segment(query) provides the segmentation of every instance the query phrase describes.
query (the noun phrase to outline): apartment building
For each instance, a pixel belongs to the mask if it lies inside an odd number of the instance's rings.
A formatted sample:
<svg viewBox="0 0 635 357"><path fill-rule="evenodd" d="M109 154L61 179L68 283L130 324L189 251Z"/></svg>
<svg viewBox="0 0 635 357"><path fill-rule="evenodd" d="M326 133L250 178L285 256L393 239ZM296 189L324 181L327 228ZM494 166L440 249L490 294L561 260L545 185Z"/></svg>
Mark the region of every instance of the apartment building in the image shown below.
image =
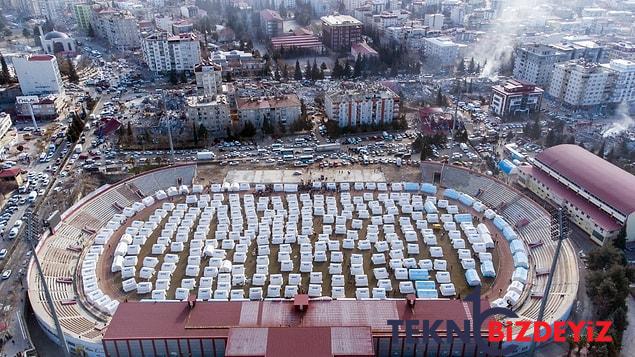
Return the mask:
<svg viewBox="0 0 635 357"><path fill-rule="evenodd" d="M288 129L295 121L299 119L301 112L301 102L299 98L296 94L284 94L279 95L256 97L240 97L236 99L236 103L239 123L241 127L247 122L251 122L256 128L261 129L265 120L269 120L271 125L276 126L283 126Z"/></svg>
<svg viewBox="0 0 635 357"><path fill-rule="evenodd" d="M56 57L52 55L47 54L45 55L29 55L14 57L13 60L14 69L23 95L64 94L64 88Z"/></svg>
<svg viewBox="0 0 635 357"><path fill-rule="evenodd" d="M93 11L91 23L97 36L106 40L111 47L121 50L131 50L140 48L141 44L141 37L139 27L136 18L126 11L115 10L111 8L106 8Z"/></svg>
<svg viewBox="0 0 635 357"><path fill-rule="evenodd" d="M143 39L142 44L143 57L150 70L154 72L161 72L174 70L179 71L192 71L196 65L201 62L200 44L196 36L192 33L185 33L176 35L172 35L166 32L158 32L148 36Z"/></svg>
<svg viewBox="0 0 635 357"><path fill-rule="evenodd" d="M436 37L434 38L424 38L424 53L428 60L436 62L442 67L451 67L456 63L463 50L466 46L462 44L458 44L449 39Z"/></svg>
<svg viewBox="0 0 635 357"><path fill-rule="evenodd" d="M443 26L444 22L444 15L442 14L426 14L424 18L424 25L427 26L432 29L437 30L441 30Z"/></svg>
<svg viewBox="0 0 635 357"><path fill-rule="evenodd" d="M348 15L329 15L321 18L322 24L322 37L325 45L335 51L349 51L352 44L361 42L362 28L362 22Z"/></svg>
<svg viewBox="0 0 635 357"><path fill-rule="evenodd" d="M547 87L550 83L555 64L570 59L569 55L554 48L546 45L538 44L528 44L517 49L514 64L513 75L515 79L534 84L538 86Z"/></svg>
<svg viewBox="0 0 635 357"><path fill-rule="evenodd" d="M231 128L230 108L228 98L224 95L219 94L210 96L191 96L187 98L186 105L186 116L188 120L193 121L197 129L201 124L207 129L210 136L217 137L221 137L226 136L227 130Z"/></svg>
<svg viewBox="0 0 635 357"><path fill-rule="evenodd" d="M283 20L278 12L270 9L265 9L260 12L260 24L262 32L265 36L269 38L283 35Z"/></svg>
<svg viewBox="0 0 635 357"><path fill-rule="evenodd" d="M376 85L370 86L361 84L352 88L344 88L334 91L327 92L324 102L325 112L329 120L337 122L340 127L357 127L363 125L381 125L391 123L399 114L399 96L391 90L381 85Z"/></svg>
<svg viewBox="0 0 635 357"><path fill-rule="evenodd" d="M86 3L81 3L73 5L73 12L78 25L79 29L84 32L88 32L90 27L91 22L92 8L90 4Z"/></svg>
<svg viewBox="0 0 635 357"><path fill-rule="evenodd" d="M263 69L266 61L260 57L254 57L253 53L238 50L224 51L219 50L214 52L210 56L210 61L221 66L223 75L229 74L234 77L239 76L253 76L259 74Z"/></svg>
<svg viewBox="0 0 635 357"><path fill-rule="evenodd" d="M197 91L198 95L208 97L213 96L222 92L222 69L220 65L207 61L197 64L194 69L194 75L195 73Z"/></svg>

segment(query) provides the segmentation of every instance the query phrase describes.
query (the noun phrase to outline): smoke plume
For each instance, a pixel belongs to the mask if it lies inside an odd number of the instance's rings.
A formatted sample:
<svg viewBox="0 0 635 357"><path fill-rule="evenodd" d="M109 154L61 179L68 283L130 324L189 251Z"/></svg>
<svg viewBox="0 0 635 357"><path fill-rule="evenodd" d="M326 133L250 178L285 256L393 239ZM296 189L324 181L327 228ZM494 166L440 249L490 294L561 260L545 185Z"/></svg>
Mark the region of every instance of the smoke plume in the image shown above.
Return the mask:
<svg viewBox="0 0 635 357"><path fill-rule="evenodd" d="M632 127L635 127L635 120L631 117L629 113L629 109L628 105L623 101L618 107L615 114L616 120L607 128L601 133L604 138L608 137L617 136Z"/></svg>

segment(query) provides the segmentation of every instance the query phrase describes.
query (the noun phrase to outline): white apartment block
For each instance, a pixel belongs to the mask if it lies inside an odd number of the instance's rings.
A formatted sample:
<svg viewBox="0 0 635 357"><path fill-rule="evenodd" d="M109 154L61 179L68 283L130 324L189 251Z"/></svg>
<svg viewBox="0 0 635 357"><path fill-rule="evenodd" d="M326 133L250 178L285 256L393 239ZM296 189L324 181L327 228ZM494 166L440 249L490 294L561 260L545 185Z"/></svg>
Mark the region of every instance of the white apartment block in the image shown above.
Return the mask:
<svg viewBox="0 0 635 357"><path fill-rule="evenodd" d="M613 103L630 102L635 101L635 62L624 60L613 60L609 63L599 65L573 60L556 65L549 89L549 94L569 106L578 108L591 107Z"/></svg>
<svg viewBox="0 0 635 357"><path fill-rule="evenodd" d="M438 62L439 66L446 67L453 66L457 60L461 52L465 45L455 43L449 39L445 38L426 38L424 41L424 52L426 57L431 60Z"/></svg>
<svg viewBox="0 0 635 357"><path fill-rule="evenodd" d="M197 128L202 124L207 129L210 136L221 137L227 135L227 129L231 129L231 123L229 103L226 95L216 95L211 97L193 96L187 98L186 116L188 120L192 120Z"/></svg>
<svg viewBox="0 0 635 357"><path fill-rule="evenodd" d="M194 71L197 89L198 94L204 96L213 96L222 92L222 69L220 65L208 62L203 62L195 66Z"/></svg>
<svg viewBox="0 0 635 357"><path fill-rule="evenodd" d="M329 93L325 97L324 105L326 114L329 120L337 122L339 127L357 127L363 125L379 125L391 123L393 119L398 117L399 111L399 96L389 89L382 86L372 86L365 88L361 87L354 89L346 89Z"/></svg>
<svg viewBox="0 0 635 357"><path fill-rule="evenodd" d="M271 125L289 127L301 116L301 103L299 97L295 94L284 94L284 95L260 97L241 97L236 99L238 113L239 123L242 127L247 121L251 122L256 128L261 129L265 120L269 120Z"/></svg>
<svg viewBox="0 0 635 357"><path fill-rule="evenodd" d="M441 30L443 26L444 20L444 15L442 14L426 14L424 18L424 25L429 27L432 29L437 30Z"/></svg>
<svg viewBox="0 0 635 357"><path fill-rule="evenodd" d="M201 63L200 44L195 35L191 33L187 33L176 35L171 35L165 32L150 35L143 39L142 44L143 56L150 70L154 72L159 72L175 70L178 71L192 71L196 65Z"/></svg>
<svg viewBox="0 0 635 357"><path fill-rule="evenodd" d="M20 86L23 95L64 94L64 88L56 57L52 55L31 55L29 56L21 56L13 58L13 64Z"/></svg>
<svg viewBox="0 0 635 357"><path fill-rule="evenodd" d="M595 64L586 63L581 61L570 61L562 63L556 64L548 91L550 95L568 105L574 107L590 107L602 104L607 101L605 90L609 76L609 72L605 68Z"/></svg>
<svg viewBox="0 0 635 357"><path fill-rule="evenodd" d="M635 62L626 60L611 60L610 63L600 65L609 71L609 76L608 91L610 96L608 100L613 103L626 102L635 101Z"/></svg>
<svg viewBox="0 0 635 357"><path fill-rule="evenodd" d="M92 23L97 36L106 39L111 47L118 49L128 50L140 48L141 43L141 37L138 23L135 17L128 12L115 10L109 8L97 10L93 13L93 18Z"/></svg>
<svg viewBox="0 0 635 357"><path fill-rule="evenodd" d="M549 85L555 64L569 59L569 55L559 51L549 46L540 44L530 44L517 49L514 65L513 74L515 79L534 84L540 86L545 87Z"/></svg>

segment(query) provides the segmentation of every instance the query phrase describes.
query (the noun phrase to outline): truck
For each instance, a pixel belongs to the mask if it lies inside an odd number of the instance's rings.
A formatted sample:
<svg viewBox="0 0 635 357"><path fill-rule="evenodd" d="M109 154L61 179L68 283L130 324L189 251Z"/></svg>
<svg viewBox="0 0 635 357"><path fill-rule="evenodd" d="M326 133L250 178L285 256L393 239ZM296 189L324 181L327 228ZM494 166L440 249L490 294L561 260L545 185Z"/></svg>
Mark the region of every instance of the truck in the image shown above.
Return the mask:
<svg viewBox="0 0 635 357"><path fill-rule="evenodd" d="M320 152L339 151L341 150L341 144L339 143L329 143L327 144L320 144L316 146L315 151Z"/></svg>
<svg viewBox="0 0 635 357"><path fill-rule="evenodd" d="M74 151L75 153L80 154L82 151L82 145L80 144L76 144L75 148L74 146Z"/></svg>
<svg viewBox="0 0 635 357"><path fill-rule="evenodd" d="M469 151L467 144L463 143L460 143L460 147L463 152L466 153Z"/></svg>
<svg viewBox="0 0 635 357"><path fill-rule="evenodd" d="M200 151L198 152L197 153L197 161L213 160L215 158L215 154L211 151Z"/></svg>

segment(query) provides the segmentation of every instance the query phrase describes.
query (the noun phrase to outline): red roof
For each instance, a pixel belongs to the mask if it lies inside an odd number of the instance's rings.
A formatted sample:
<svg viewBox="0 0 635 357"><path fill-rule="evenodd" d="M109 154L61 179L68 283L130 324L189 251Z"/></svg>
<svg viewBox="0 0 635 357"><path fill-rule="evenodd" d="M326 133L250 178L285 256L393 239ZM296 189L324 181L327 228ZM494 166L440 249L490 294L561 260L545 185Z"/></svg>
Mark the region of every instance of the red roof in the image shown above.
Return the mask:
<svg viewBox="0 0 635 357"><path fill-rule="evenodd" d="M621 227L617 221L584 198L580 196L570 189L546 173L535 167L531 166L520 166L519 169L524 173L532 176L547 187L556 195L568 201L590 216L592 220L605 230L609 232L617 230Z"/></svg>
<svg viewBox="0 0 635 357"><path fill-rule="evenodd" d="M18 166L7 169L0 170L0 178L7 178L9 177L14 178L18 176L20 174L21 170Z"/></svg>
<svg viewBox="0 0 635 357"><path fill-rule="evenodd" d="M375 333L391 334L391 327L387 323L388 319L451 320L459 322L470 318L472 305L459 300L419 300L412 310L404 299L398 300L365 301L349 300L323 301L313 300L306 312L298 312L291 301L248 301L244 302L198 301L191 310L186 302L125 302L120 304L108 327L104 336L104 340L117 339L167 338L192 337L225 337L229 335L232 328L246 327L253 328L267 328L284 326L291 328L324 327L369 327ZM482 309L490 308L488 301L481 301ZM439 326L439 331L445 331L445 322Z"/></svg>
<svg viewBox="0 0 635 357"><path fill-rule="evenodd" d="M33 55L28 58L29 61L49 61L55 58L53 55L41 54L43 55Z"/></svg>
<svg viewBox="0 0 635 357"><path fill-rule="evenodd" d="M625 215L635 212L635 180L635 176L586 150L576 145L564 144L548 148L536 156L536 160L545 165L576 185Z"/></svg>

